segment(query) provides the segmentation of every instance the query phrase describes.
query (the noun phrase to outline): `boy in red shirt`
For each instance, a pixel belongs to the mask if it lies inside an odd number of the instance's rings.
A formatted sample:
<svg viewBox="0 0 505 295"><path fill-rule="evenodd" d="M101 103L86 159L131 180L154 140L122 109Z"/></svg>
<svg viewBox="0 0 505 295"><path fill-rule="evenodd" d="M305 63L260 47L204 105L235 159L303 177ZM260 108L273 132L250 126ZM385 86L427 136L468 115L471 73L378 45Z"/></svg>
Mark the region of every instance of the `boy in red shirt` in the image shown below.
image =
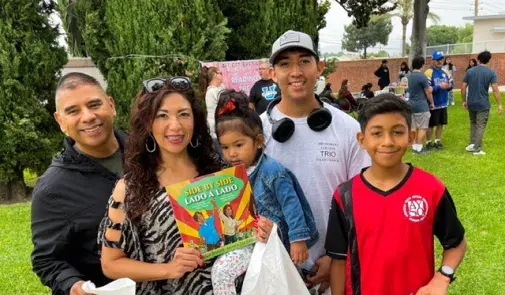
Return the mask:
<svg viewBox="0 0 505 295"><path fill-rule="evenodd" d="M331 289L333 295L411 295L446 294L449 284L455 279L454 272L462 260L466 250L466 242L464 236L464 228L457 217L455 205L445 185L433 175L403 162L402 158L415 139L415 134L411 129L412 110L407 103L391 94L383 94L369 100L360 112L358 119L362 130L357 136L360 146L367 151L372 160L372 165L350 180L340 185L334 194L331 207L326 242L327 254L332 258L331 271ZM433 235L437 236L444 249L443 253L442 266L435 273Z"/></svg>

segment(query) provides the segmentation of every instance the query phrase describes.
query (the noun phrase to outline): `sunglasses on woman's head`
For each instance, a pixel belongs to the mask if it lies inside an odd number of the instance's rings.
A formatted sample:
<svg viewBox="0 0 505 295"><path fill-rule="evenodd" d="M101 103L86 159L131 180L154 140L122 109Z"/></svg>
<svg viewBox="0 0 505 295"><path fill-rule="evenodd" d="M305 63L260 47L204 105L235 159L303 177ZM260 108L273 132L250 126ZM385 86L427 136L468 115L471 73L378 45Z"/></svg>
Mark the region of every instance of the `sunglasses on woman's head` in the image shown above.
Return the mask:
<svg viewBox="0 0 505 295"><path fill-rule="evenodd" d="M146 80L143 81L143 86L145 91L152 93L157 91L163 87L167 83L174 89L183 91L188 89L191 87L191 83L188 77L173 77L171 78L154 78Z"/></svg>

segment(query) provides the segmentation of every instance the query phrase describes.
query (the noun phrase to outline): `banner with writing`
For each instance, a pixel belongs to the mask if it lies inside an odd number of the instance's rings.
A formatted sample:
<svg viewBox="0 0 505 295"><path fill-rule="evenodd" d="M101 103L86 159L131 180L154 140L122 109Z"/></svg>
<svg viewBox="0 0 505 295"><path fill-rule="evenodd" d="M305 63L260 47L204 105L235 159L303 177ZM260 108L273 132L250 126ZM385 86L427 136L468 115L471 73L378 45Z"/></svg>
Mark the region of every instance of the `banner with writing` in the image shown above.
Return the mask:
<svg viewBox="0 0 505 295"><path fill-rule="evenodd" d="M185 181L166 187L169 199L171 203L184 246L194 248L200 251L206 260L230 251L255 243L256 239L255 216L255 206L251 186L247 177L245 165L240 165L194 179Z"/></svg>
<svg viewBox="0 0 505 295"><path fill-rule="evenodd" d="M227 89L234 89L237 91L244 91L248 96L254 83L261 79L258 69L260 59L256 60L233 61L221 62L201 62L202 66L212 67L213 66L219 68L223 74L224 84Z"/></svg>

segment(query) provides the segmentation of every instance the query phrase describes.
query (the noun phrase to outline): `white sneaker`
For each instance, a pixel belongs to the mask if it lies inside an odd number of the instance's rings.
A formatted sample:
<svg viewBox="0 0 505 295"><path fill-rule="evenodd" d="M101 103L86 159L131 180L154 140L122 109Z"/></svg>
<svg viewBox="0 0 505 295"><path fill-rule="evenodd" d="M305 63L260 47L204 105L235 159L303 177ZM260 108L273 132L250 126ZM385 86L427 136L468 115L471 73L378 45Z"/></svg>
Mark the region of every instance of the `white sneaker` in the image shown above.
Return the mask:
<svg viewBox="0 0 505 295"><path fill-rule="evenodd" d="M466 147L466 151L471 152L475 152L474 148L474 144L470 144Z"/></svg>
<svg viewBox="0 0 505 295"><path fill-rule="evenodd" d="M474 154L472 155L477 155L475 156L480 155L485 155L487 154L483 151L481 150L477 152L472 153Z"/></svg>

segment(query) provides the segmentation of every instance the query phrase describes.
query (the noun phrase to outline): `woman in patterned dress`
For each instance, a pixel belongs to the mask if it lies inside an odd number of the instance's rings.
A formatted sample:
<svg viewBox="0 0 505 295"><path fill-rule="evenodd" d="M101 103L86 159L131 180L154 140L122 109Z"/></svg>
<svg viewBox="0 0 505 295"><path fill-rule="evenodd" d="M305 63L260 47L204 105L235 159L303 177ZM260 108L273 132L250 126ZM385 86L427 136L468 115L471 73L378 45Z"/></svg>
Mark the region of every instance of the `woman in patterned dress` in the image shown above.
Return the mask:
<svg viewBox="0 0 505 295"><path fill-rule="evenodd" d="M137 282L137 295L151 294L198 295L212 294L211 271L212 264L204 264L200 251L183 247L171 206L164 187L192 178L221 170L223 165L215 150L204 113L198 102L188 79L183 76L169 79L152 79L144 81L144 88L137 96L130 116L131 130L125 154L125 177L117 183L109 202L107 213L101 224L98 239L102 247L102 267L105 275L113 279L128 277Z"/></svg>

